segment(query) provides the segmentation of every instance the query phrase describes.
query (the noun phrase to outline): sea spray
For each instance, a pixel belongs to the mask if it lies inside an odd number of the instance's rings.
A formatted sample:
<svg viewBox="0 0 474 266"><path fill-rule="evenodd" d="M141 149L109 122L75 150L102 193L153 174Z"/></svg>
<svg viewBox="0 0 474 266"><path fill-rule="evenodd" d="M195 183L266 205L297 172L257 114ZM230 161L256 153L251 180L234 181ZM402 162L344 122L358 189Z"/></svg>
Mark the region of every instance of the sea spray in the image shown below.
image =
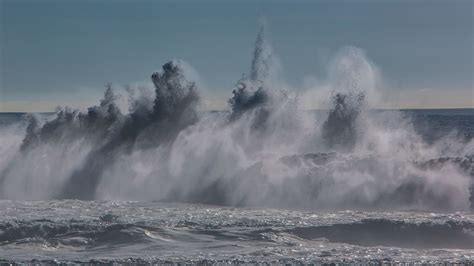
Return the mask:
<svg viewBox="0 0 474 266"><path fill-rule="evenodd" d="M263 134L267 130L274 130L275 124L279 124L282 122L289 122L286 127L299 126L295 123L290 123L294 120L299 118L296 112L297 106L297 98L284 87L280 77L281 67L278 58L268 40L268 31L266 21L260 21L251 64L249 76L245 76L238 81L232 93L232 97L228 101L231 112L229 118L231 122L242 118L251 121L250 127L254 132Z"/></svg>
<svg viewBox="0 0 474 266"><path fill-rule="evenodd" d="M79 161L69 171L70 177L66 176L62 178L61 182L56 182L55 187L62 183L64 187L47 196L49 198L70 198L91 199L95 198L95 189L100 180L103 171L114 162L119 154L129 152L134 148L155 147L176 137L180 130L193 123L197 120L199 99L194 83L188 82L179 66L179 62L169 62L163 66L163 73L153 73L152 80L156 89L153 109L149 110L145 107L140 107L138 102L135 103L133 112L123 115L115 103L116 98L110 85L107 86L104 96L99 105L89 108L85 114L68 108L58 110L55 118L40 126L37 118L31 116L21 148L20 160L25 160L39 149L47 149L59 156L77 142L91 150L84 158L70 161ZM52 171L50 163L39 168L48 168L47 172ZM4 171L2 180L7 179L10 173ZM38 179L42 178L37 176L31 176L25 178ZM56 156L49 155L52 159ZM12 193L5 191L6 194ZM35 175L31 173L27 175Z"/></svg>
<svg viewBox="0 0 474 266"><path fill-rule="evenodd" d="M256 126L263 125L270 112L268 108L271 98L270 94L272 89L270 86L271 73L273 70L272 58L273 54L272 48L268 43L265 36L266 30L266 24L262 21L259 26L259 30L257 36L254 49L252 62L248 79L245 77L238 81L236 87L232 92L233 96L228 100L232 112L230 118L232 120L239 118L242 114L248 111L253 111L258 113L256 115L257 119L254 124Z"/></svg>
<svg viewBox="0 0 474 266"><path fill-rule="evenodd" d="M166 63L161 72L152 75L154 91L130 89L129 112L121 112L112 89L109 85L100 104L83 113L66 108L59 109L55 117L45 122L32 118L28 126L23 127L23 144L17 140L16 149L8 148L1 165L1 197L12 199L42 199L63 198L86 199L155 200L210 203L225 205L249 205L322 209L332 208L380 209L464 210L469 208L469 188L472 182L472 161L473 141L449 137L433 143L426 143L413 128L411 121L396 111L378 112L370 111L377 99L377 82L380 73L359 48L343 48L328 68L328 77L325 86L333 91L324 96L330 101L329 110L316 113L300 108L298 100L290 95L270 74L274 66L263 33L258 33L249 77L239 81L230 100L230 112L201 113L198 89L195 83L186 76L178 60Z"/></svg>
<svg viewBox="0 0 474 266"><path fill-rule="evenodd" d="M358 131L358 119L360 114L363 110L365 105L365 95L361 93L355 95L351 93L345 94L338 93L332 96L333 105L329 112L327 120L324 123L322 129L322 135L328 147L335 149L351 149L356 145L359 132Z"/></svg>
<svg viewBox="0 0 474 266"><path fill-rule="evenodd" d="M169 62L163 65L163 71L154 73L151 78L155 87L155 98L152 112L144 117L131 114L123 118L124 121L120 123L114 131L113 135L103 147L91 153L83 168L75 171L64 188L61 197L68 198L75 198L94 199L96 188L105 169L114 163L122 152L129 152L132 147L144 149L154 147L172 140L181 130L197 121L197 107L200 100L195 88L195 84L186 80L177 62ZM114 106L111 98L106 91L104 99L101 103L109 103L108 112ZM136 111L142 111L139 107Z"/></svg>

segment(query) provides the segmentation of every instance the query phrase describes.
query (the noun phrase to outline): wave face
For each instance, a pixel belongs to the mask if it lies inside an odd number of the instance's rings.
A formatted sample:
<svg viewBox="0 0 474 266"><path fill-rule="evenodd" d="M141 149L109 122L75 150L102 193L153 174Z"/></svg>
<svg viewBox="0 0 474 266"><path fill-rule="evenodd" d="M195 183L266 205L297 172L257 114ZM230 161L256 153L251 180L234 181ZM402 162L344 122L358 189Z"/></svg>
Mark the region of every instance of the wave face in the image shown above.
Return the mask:
<svg viewBox="0 0 474 266"><path fill-rule="evenodd" d="M326 262L385 263L406 262L431 263L438 261L470 264L474 258L474 234L474 217L471 213L440 214L413 212L389 212L345 211L317 212L297 211L267 208L263 209L224 207L186 204L168 204L152 202L111 202L63 200L30 202L12 201L0 201L0 262L47 263L115 262L120 263L210 263L214 262L253 263L322 263Z"/></svg>
<svg viewBox="0 0 474 266"><path fill-rule="evenodd" d="M108 85L100 103L84 112L63 108L52 116L29 115L19 122L1 125L0 197L6 199L37 200L61 199L170 201L207 203L236 206L263 206L320 209L382 209L465 210L470 208L473 174L474 142L471 136L451 132L430 140L425 140L414 125L420 119L399 111L373 111L371 107L377 102L379 71L359 48L343 48L329 66L326 84L297 96L280 81L278 60L267 40L263 27L258 34L249 75L238 82L229 100L230 110L221 112L203 112L198 85L190 79L184 62L176 60L164 64L161 71L150 76L154 88L129 88L129 110L121 110L112 86ZM324 100L329 103L328 111L313 112L302 109L299 98L309 99L315 90L328 93L313 101Z"/></svg>

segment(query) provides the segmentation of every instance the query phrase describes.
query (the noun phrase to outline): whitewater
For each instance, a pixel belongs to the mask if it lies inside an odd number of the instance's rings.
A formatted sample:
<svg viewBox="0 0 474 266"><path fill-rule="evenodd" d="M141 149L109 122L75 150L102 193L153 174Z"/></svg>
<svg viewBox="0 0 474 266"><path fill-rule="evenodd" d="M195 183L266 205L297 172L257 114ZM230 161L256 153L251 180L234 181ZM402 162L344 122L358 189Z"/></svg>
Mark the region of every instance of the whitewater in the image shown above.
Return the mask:
<svg viewBox="0 0 474 266"><path fill-rule="evenodd" d="M263 25L259 30L249 73L238 81L229 96L227 111L205 110L198 82L192 80L194 69L181 59L163 63L161 70L151 75L151 86L127 86L128 97L125 110L119 103L123 98L112 85L107 85L103 97L96 106L80 111L67 107L59 108L55 114L0 114L0 261L7 262L263 262L287 263L334 262L471 262L474 258L474 216L471 209L474 204L473 169L474 151L474 114L471 109L427 115L420 111L378 110L383 82L381 72L361 48L349 47L341 48L328 66L325 81L304 90L294 90L281 78L282 67L266 36ZM304 107L309 102L323 109L315 111ZM438 127L425 123L429 117L434 119Z"/></svg>

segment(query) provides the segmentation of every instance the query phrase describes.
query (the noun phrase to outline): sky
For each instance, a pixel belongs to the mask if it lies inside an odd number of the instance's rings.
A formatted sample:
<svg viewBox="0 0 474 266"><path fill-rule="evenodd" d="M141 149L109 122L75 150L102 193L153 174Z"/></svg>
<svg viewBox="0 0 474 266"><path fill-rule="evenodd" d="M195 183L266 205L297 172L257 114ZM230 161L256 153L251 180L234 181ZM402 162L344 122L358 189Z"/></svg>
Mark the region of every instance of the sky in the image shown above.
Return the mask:
<svg viewBox="0 0 474 266"><path fill-rule="evenodd" d="M189 63L196 70L203 85L206 99L218 106L224 106L237 80L249 71L259 18L264 17L268 24L271 43L282 64L282 78L297 91L308 77L324 77L329 62L342 47L355 46L363 49L368 57L381 71L384 83L385 101L381 108L451 108L474 107L474 29L473 1L467 0L422 1L366 0L307 1L301 0L287 1L277 0L241 1L225 0L215 1L90 0L0 0L0 111L53 111L57 105L68 105L79 108L97 104L107 82L121 86L149 81L150 75L170 59L181 59Z"/></svg>

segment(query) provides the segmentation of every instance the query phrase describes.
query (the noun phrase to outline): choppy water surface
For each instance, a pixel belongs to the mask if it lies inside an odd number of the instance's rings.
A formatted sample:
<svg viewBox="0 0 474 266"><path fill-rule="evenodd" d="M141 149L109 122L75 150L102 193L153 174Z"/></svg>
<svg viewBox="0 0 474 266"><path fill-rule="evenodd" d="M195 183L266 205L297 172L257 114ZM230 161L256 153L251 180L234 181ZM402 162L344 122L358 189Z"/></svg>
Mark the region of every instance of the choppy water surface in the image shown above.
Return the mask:
<svg viewBox="0 0 474 266"><path fill-rule="evenodd" d="M474 214L458 212L449 214L413 212L326 211L322 212L261 208L236 208L205 205L127 202L108 202L67 200L26 202L25 201L0 201L0 259L7 261L25 262L36 260L45 262L134 261L159 262L211 262L215 261L240 262L384 262L428 262L433 261L466 262L474 260Z"/></svg>

